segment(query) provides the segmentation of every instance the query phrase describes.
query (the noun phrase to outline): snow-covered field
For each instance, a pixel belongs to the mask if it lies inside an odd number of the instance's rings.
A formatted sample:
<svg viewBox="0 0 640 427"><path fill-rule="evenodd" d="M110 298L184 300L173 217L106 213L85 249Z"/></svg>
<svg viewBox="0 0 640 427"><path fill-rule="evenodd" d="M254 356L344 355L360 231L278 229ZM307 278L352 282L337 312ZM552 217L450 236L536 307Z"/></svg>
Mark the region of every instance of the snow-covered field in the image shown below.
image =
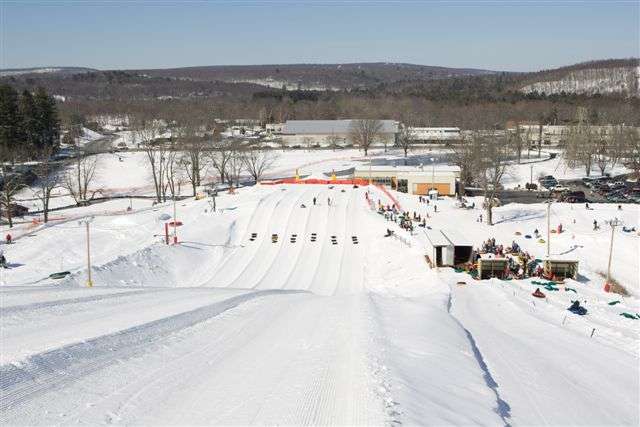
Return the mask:
<svg viewBox="0 0 640 427"><path fill-rule="evenodd" d="M248 424L607 425L638 425L640 320L625 319L620 313L640 313L640 235L616 229L612 275L632 293L628 298L604 292L601 272L606 271L610 230L603 222L615 217L640 230L640 206L593 204L593 210L572 204L552 204L551 227L562 224L565 232L551 235L551 254L580 260L580 279L565 284L571 291L546 292L546 300L532 298L532 280L477 280L448 268L431 271L424 260L426 239L419 227L412 236L370 209L364 194L388 204L388 196L377 188L310 185L261 185L218 196L216 213L207 200L187 200L177 203L179 245L164 245L164 223L173 216L173 205L133 199L133 211L128 212L129 200L117 200L63 211L47 226L22 222L14 229L15 243L2 246L10 268L0 270L1 345L0 354L0 419L3 425L66 424ZM426 216L429 227L455 229L476 245L490 237L508 246L514 240L536 257L543 257L546 245L522 237L536 229L546 234L546 206L509 204L495 209L495 226L476 222L481 210L459 209L449 197L437 201L438 211L411 195L392 193L403 209ZM142 153L100 155L98 179L102 187L113 192L151 193ZM363 161L358 151L282 152L271 176L313 175L346 169ZM93 288L86 287L86 226L78 221L89 216ZM565 309L577 298L589 310L586 316L576 316ZM50 273L71 271L65 279L49 279ZM383 237L388 227L403 239ZM594 218L603 226L598 232L591 229ZM553 169L555 160L535 164Z"/></svg>

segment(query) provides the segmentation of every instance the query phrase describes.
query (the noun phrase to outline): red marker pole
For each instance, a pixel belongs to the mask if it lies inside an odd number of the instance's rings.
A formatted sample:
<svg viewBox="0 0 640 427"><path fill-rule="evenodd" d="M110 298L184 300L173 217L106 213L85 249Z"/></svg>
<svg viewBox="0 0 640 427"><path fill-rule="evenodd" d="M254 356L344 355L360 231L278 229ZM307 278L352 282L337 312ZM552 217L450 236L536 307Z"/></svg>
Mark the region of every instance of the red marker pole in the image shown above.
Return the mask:
<svg viewBox="0 0 640 427"><path fill-rule="evenodd" d="M167 245L169 245L169 236L168 223L165 223L165 240Z"/></svg>

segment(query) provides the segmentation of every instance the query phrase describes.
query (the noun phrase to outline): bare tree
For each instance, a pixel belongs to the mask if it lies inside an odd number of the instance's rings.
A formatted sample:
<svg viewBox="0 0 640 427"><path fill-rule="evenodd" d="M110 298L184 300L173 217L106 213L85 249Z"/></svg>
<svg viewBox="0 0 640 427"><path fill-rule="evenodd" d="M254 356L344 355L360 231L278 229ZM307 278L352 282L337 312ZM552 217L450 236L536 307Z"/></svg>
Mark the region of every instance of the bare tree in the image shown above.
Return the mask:
<svg viewBox="0 0 640 427"><path fill-rule="evenodd" d="M328 146L334 151L339 147L340 143L341 141L342 143L342 138L341 138L333 133L324 138Z"/></svg>
<svg viewBox="0 0 640 427"><path fill-rule="evenodd" d="M398 137L397 140L397 144L403 149L405 158L407 157L408 153L415 141L414 138L414 134L412 128L407 124L401 123L399 129Z"/></svg>
<svg viewBox="0 0 640 427"><path fill-rule="evenodd" d="M49 206L52 193L54 189L60 185L61 178L51 161L51 155L54 150L50 147L46 147L43 151L39 162L35 168L34 171L37 178L32 190L34 193L35 197L39 199L42 205L44 223L47 223L49 218Z"/></svg>
<svg viewBox="0 0 640 427"><path fill-rule="evenodd" d="M166 199L166 169L169 158L169 150L167 145L162 143L157 143L156 140L160 134L160 128L159 124L156 120L149 119L141 120L136 126L136 134L140 145L146 155L153 181L156 198L158 204Z"/></svg>
<svg viewBox="0 0 640 427"><path fill-rule="evenodd" d="M245 168L245 153L238 144L232 151L231 157L228 163L228 176L230 185L237 187L239 187L240 176Z"/></svg>
<svg viewBox="0 0 640 427"><path fill-rule="evenodd" d="M623 128L621 137L622 139L622 145L620 157L624 160L626 166L633 171L633 179L640 180L640 130L632 127Z"/></svg>
<svg viewBox="0 0 640 427"><path fill-rule="evenodd" d="M224 184L227 180L227 177L229 162L233 155L234 147L237 143L234 143L231 139L213 141L212 151L210 151L209 156L212 166L218 173L220 177L220 182Z"/></svg>
<svg viewBox="0 0 640 427"><path fill-rule="evenodd" d="M181 129L181 147L184 151L180 163L183 167L187 177L192 186L193 196L195 196L197 191L197 187L201 185L201 176L205 169L206 165L204 158L205 151L207 150L209 143L205 137L196 135L194 127L186 127Z"/></svg>
<svg viewBox="0 0 640 427"><path fill-rule="evenodd" d="M181 177L179 171L181 164L181 159L179 159L179 153L175 150L169 150L167 153L165 171L165 181L166 183L164 187L163 196L166 200L166 190L168 190L172 198L175 198L181 191Z"/></svg>
<svg viewBox="0 0 640 427"><path fill-rule="evenodd" d="M577 125L570 127L565 145L565 157L570 167L583 166L588 177L590 175L592 166L594 162L594 158L598 150L598 138L589 122L587 116L588 112L586 108L579 107L576 115Z"/></svg>
<svg viewBox="0 0 640 427"><path fill-rule="evenodd" d="M364 150L364 155L367 156L369 149L376 139L379 139L381 135L382 123L380 120L372 119L358 119L352 121L351 124L349 134L351 140L354 145L359 147Z"/></svg>
<svg viewBox="0 0 640 427"><path fill-rule="evenodd" d="M474 135L470 136L466 135L462 137L459 143L451 145L453 163L460 168L460 175L458 197L463 197L465 193L465 187L473 184L477 169L477 161L482 154L480 138Z"/></svg>
<svg viewBox="0 0 640 427"><path fill-rule="evenodd" d="M518 165L521 163L522 153L524 147L525 141L523 138L524 136L519 124L516 123L515 129L512 131L507 131L509 139L510 139L509 144L512 148L516 155Z"/></svg>
<svg viewBox="0 0 640 427"><path fill-rule="evenodd" d="M67 171L62 179L62 186L67 190L78 206L93 199L97 194L101 193L101 189L90 189L95 178L95 174L97 166L97 156L92 155L88 156L82 155L78 149L75 154L70 167Z"/></svg>
<svg viewBox="0 0 640 427"><path fill-rule="evenodd" d="M261 150L257 148L251 148L244 153L243 159L246 170L255 181L257 183L260 179L273 165L277 159L277 157L272 151Z"/></svg>
<svg viewBox="0 0 640 427"><path fill-rule="evenodd" d="M310 137L303 137L302 141L302 145L308 150L310 150L312 146L313 142L313 139Z"/></svg>
<svg viewBox="0 0 640 427"><path fill-rule="evenodd" d="M12 208L15 204L15 197L25 186L22 177L18 174L10 171L9 167L4 163L0 163L0 176L2 180L2 190L0 193L0 210L7 219L9 228L13 228L13 212Z"/></svg>
<svg viewBox="0 0 640 427"><path fill-rule="evenodd" d="M507 162L509 158L510 150L506 140L493 135L487 136L479 137L478 143L481 152L477 161L477 180L483 190L484 199L483 206L486 212L486 223L493 226L492 208L496 206L498 192L501 187L501 181L507 168Z"/></svg>

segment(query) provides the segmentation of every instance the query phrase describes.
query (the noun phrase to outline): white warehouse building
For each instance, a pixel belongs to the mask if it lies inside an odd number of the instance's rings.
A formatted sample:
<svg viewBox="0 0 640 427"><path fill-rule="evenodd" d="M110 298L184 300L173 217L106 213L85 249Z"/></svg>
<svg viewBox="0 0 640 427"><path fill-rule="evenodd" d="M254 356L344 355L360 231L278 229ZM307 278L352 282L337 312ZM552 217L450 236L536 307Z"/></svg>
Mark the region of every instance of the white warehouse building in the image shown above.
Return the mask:
<svg viewBox="0 0 640 427"><path fill-rule="evenodd" d="M289 146L294 146L298 145L304 147L317 145L324 146L338 145L343 146L349 144L349 135L351 130L353 119L347 119L343 120L288 120L282 128L282 133L281 137L284 145ZM380 120L381 124L380 139L371 145L378 146L386 145L391 146L395 144L399 123L393 120Z"/></svg>

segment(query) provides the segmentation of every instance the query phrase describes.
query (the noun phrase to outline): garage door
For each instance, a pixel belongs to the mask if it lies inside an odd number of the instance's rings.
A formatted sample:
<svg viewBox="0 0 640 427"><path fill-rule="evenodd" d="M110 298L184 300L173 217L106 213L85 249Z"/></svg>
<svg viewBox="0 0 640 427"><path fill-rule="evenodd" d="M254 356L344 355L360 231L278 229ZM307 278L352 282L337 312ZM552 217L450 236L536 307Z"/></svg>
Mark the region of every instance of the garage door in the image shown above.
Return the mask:
<svg viewBox="0 0 640 427"><path fill-rule="evenodd" d="M414 194L426 195L430 187L431 188L435 188L439 194L448 195L452 194L450 186L451 187L449 183L437 183L437 182L432 185L431 183L420 183L414 184Z"/></svg>

